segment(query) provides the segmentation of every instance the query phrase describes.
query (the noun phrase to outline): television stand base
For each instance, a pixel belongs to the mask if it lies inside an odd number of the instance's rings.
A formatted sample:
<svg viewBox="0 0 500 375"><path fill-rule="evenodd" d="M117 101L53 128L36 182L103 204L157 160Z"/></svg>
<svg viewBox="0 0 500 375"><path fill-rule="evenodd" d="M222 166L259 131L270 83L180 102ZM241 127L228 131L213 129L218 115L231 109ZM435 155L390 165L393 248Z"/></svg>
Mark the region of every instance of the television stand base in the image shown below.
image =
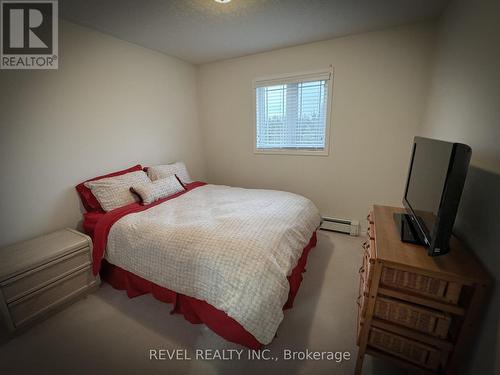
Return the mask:
<svg viewBox="0 0 500 375"><path fill-rule="evenodd" d="M408 214L400 213L394 213L393 216L396 226L400 235L401 241L403 242L421 245L425 246L425 244L418 235L416 230L413 225L411 218Z"/></svg>

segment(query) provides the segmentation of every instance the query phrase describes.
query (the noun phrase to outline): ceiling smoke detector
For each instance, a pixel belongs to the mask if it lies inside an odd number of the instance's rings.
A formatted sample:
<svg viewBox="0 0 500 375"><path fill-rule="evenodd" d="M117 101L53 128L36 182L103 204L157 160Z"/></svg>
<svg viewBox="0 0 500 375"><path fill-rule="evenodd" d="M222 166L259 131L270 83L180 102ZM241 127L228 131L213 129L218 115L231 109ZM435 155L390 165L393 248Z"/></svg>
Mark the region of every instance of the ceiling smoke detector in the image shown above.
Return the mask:
<svg viewBox="0 0 500 375"><path fill-rule="evenodd" d="M231 0L213 0L218 3L225 4L229 3Z"/></svg>

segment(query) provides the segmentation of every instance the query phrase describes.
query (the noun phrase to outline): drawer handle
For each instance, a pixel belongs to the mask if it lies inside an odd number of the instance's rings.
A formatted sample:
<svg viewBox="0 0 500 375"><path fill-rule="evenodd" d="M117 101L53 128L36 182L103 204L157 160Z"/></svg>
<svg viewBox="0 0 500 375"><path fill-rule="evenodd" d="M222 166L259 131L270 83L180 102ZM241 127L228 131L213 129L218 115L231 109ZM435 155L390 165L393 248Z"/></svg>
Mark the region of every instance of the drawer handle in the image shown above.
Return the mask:
<svg viewBox="0 0 500 375"><path fill-rule="evenodd" d="M361 308L361 304L360 300L362 296L363 295L359 295L357 298L356 303L359 308Z"/></svg>

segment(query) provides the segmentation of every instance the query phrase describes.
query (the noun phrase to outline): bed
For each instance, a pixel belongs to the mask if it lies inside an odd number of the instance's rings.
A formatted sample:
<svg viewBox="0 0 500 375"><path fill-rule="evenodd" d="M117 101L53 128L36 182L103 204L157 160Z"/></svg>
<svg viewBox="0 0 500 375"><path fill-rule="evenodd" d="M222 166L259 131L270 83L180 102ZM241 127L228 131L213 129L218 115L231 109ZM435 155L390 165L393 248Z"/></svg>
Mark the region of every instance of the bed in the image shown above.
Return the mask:
<svg viewBox="0 0 500 375"><path fill-rule="evenodd" d="M84 229L93 239L93 270L117 289L126 290L130 298L150 292L158 300L173 304L172 313L181 313L190 323L202 323L227 340L255 349L272 341L283 318L283 309L291 308L301 282L309 252L316 245L316 232L321 220L318 210L310 200L295 194L271 190L247 189L193 182L184 185L185 190L147 205L135 202L108 212L91 211L84 214Z"/></svg>

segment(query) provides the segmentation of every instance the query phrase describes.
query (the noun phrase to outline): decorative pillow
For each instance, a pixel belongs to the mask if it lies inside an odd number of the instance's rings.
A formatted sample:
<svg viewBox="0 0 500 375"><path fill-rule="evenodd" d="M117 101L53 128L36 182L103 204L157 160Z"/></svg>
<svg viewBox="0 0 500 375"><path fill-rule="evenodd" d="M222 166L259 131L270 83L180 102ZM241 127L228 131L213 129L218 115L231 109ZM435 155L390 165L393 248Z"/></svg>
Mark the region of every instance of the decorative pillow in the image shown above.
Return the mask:
<svg viewBox="0 0 500 375"><path fill-rule="evenodd" d="M146 173L141 170L113 177L105 178L97 180L84 182L84 185L90 189L104 210L109 211L138 201L138 199L130 190L131 186L143 183L149 183L150 181Z"/></svg>
<svg viewBox="0 0 500 375"><path fill-rule="evenodd" d="M123 170L100 176L90 179L84 182L77 185L76 189L79 195L83 205L87 212L103 211L103 210L99 202L88 187L85 186L85 182L99 180L104 178L117 176L133 172L142 170L142 165L137 165L130 168Z"/></svg>
<svg viewBox="0 0 500 375"><path fill-rule="evenodd" d="M145 183L133 185L130 189L141 198L143 204L146 205L150 204L155 201L167 197L184 190L184 188L178 180L175 175Z"/></svg>
<svg viewBox="0 0 500 375"><path fill-rule="evenodd" d="M193 182L190 177L186 168L185 164L182 162L176 162L176 163L165 165L160 165L147 168L147 173L150 179L153 181L175 175L178 177L183 185Z"/></svg>

